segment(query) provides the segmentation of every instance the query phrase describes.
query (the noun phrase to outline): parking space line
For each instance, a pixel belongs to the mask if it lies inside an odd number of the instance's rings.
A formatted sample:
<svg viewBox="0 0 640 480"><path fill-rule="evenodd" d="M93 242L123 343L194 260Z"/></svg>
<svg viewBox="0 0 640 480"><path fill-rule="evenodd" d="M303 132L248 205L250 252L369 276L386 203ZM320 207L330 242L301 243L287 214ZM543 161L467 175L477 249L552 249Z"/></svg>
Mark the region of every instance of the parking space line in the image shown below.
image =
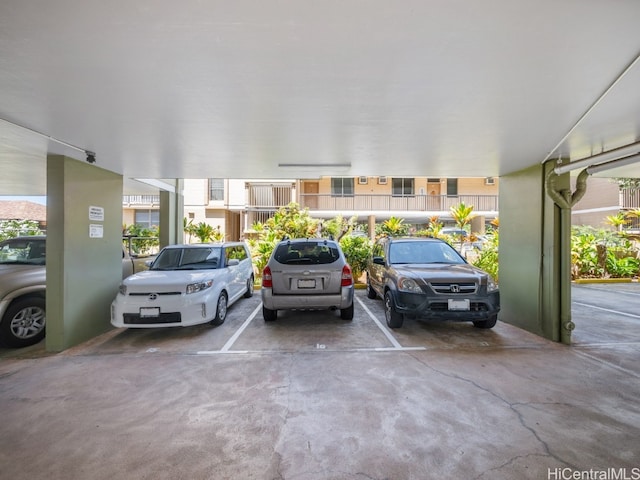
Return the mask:
<svg viewBox="0 0 640 480"><path fill-rule="evenodd" d="M623 316L625 316L633 318L640 318L640 316L638 315L623 312L615 310L605 308L589 304L578 302L573 302L574 304L591 308Z"/></svg>
<svg viewBox="0 0 640 480"><path fill-rule="evenodd" d="M378 327L388 339L395 349L404 349L400 343L396 339L380 322L373 314L359 297L354 297L365 311L366 311L370 318L375 322Z"/></svg>
<svg viewBox="0 0 640 480"><path fill-rule="evenodd" d="M247 353L242 351L237 351L229 352L230 349L239 337L248 326L258 313L263 303L260 303L238 330L234 334L224 345L221 350L217 351L198 351L197 354L202 354L202 355L218 353Z"/></svg>

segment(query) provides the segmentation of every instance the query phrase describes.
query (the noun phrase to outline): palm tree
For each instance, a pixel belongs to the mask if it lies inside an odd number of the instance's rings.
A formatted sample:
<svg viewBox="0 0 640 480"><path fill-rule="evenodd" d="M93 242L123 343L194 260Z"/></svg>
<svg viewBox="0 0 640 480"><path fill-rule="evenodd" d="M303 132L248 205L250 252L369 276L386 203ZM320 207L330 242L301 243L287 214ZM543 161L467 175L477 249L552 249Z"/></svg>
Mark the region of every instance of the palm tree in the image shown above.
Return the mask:
<svg viewBox="0 0 640 480"><path fill-rule="evenodd" d="M623 226L629 223L629 220L624 212L619 212L615 215L609 216L606 217L605 223L614 227L618 232L622 231Z"/></svg>

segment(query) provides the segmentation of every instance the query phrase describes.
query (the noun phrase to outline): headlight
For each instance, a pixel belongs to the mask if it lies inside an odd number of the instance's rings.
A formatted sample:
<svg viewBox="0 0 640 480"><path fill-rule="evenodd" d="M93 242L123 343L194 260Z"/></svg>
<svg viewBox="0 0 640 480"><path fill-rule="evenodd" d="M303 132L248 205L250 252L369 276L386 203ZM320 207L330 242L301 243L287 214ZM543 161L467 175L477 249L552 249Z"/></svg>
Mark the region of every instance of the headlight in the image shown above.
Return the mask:
<svg viewBox="0 0 640 480"><path fill-rule="evenodd" d="M123 295L126 295L127 291L127 288L125 284L121 284L119 287L119 293Z"/></svg>
<svg viewBox="0 0 640 480"><path fill-rule="evenodd" d="M491 276L488 276L487 285L487 290L488 292L492 292L498 290L498 285Z"/></svg>
<svg viewBox="0 0 640 480"><path fill-rule="evenodd" d="M401 277L398 281L398 290L400 291L412 293L422 293L422 289L418 285L413 279L405 277Z"/></svg>
<svg viewBox="0 0 640 480"><path fill-rule="evenodd" d="M213 285L213 280L209 280L205 282L191 284L187 285L186 290L186 294L190 294L198 292L205 290L209 288Z"/></svg>

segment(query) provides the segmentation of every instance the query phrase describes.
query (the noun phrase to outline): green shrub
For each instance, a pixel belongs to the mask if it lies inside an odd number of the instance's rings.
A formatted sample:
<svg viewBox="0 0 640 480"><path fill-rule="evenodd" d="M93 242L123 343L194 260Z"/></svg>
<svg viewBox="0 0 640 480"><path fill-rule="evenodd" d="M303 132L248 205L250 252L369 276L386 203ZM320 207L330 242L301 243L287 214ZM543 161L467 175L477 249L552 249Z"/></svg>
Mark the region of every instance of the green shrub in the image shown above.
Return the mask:
<svg viewBox="0 0 640 480"><path fill-rule="evenodd" d="M366 269L372 250L372 244L369 238L362 236L357 236L345 235L340 241L340 245L345 255L347 261L351 267L354 280L357 281L362 275Z"/></svg>

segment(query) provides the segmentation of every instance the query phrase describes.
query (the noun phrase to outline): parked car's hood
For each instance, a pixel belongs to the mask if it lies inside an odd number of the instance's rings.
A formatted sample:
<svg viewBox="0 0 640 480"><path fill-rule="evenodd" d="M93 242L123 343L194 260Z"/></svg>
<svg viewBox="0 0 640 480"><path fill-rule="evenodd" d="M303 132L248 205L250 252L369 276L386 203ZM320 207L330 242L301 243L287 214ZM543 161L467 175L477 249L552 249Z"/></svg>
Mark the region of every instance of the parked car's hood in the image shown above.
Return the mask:
<svg viewBox="0 0 640 480"><path fill-rule="evenodd" d="M205 281L214 278L218 271L216 270L183 270L161 271L146 270L133 275L126 278L123 282L130 291L146 291L150 288L160 291L184 291L186 285Z"/></svg>
<svg viewBox="0 0 640 480"><path fill-rule="evenodd" d="M468 264L442 264L436 263L430 264L393 265L398 275L421 278L425 279L425 281L441 281L465 279L473 279L477 282L484 278L488 277L487 273L472 265Z"/></svg>

